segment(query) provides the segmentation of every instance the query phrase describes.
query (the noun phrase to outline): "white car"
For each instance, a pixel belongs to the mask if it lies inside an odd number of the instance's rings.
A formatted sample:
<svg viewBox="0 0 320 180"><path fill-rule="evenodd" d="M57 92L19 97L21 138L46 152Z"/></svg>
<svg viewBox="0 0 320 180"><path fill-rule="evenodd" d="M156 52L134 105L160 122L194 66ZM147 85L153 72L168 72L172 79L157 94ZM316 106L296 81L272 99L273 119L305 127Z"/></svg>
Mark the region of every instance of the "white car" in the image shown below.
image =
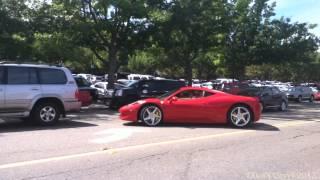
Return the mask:
<svg viewBox="0 0 320 180"><path fill-rule="evenodd" d="M207 89L213 89L213 83L211 82L205 82L207 83L203 83L202 82L201 87L209 88Z"/></svg>
<svg viewBox="0 0 320 180"><path fill-rule="evenodd" d="M108 89L107 91L108 82L98 82L90 86L93 88L97 89L98 93L98 99L104 98L107 94L108 96Z"/></svg>

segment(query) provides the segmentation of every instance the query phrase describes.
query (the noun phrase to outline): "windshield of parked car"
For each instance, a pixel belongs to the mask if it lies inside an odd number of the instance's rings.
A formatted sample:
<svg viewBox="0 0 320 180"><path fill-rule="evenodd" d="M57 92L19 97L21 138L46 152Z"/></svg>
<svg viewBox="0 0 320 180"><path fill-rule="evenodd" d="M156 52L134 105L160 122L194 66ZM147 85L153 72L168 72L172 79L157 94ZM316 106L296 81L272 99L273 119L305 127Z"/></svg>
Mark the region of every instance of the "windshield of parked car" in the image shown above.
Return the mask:
<svg viewBox="0 0 320 180"><path fill-rule="evenodd" d="M255 87L253 88L247 88L240 91L239 95L248 96L258 96L260 95L262 90L264 89L260 87Z"/></svg>
<svg viewBox="0 0 320 180"><path fill-rule="evenodd" d="M137 85L138 83L138 81L134 80L132 81L130 81L124 85L127 87L133 87Z"/></svg>
<svg viewBox="0 0 320 180"><path fill-rule="evenodd" d="M80 87L90 87L91 84L85 79L81 77L75 77L75 80L79 88Z"/></svg>

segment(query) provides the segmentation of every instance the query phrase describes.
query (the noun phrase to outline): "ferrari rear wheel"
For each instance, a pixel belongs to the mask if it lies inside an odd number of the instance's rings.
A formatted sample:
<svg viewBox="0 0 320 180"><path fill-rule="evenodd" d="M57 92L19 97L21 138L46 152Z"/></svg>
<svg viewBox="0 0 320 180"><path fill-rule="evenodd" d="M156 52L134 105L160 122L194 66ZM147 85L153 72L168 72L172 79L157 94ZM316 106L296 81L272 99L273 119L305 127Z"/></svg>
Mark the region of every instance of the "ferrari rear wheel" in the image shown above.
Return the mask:
<svg viewBox="0 0 320 180"><path fill-rule="evenodd" d="M240 128L246 127L246 126L250 125L250 124L252 120L252 116L251 112L248 107L241 105L237 105L233 107L229 112L228 118L230 123L234 126Z"/></svg>
<svg viewBox="0 0 320 180"><path fill-rule="evenodd" d="M161 110L158 106L154 105L148 105L144 107L143 107L140 113L140 120L141 120L148 126L156 126L160 124L162 120L163 115Z"/></svg>

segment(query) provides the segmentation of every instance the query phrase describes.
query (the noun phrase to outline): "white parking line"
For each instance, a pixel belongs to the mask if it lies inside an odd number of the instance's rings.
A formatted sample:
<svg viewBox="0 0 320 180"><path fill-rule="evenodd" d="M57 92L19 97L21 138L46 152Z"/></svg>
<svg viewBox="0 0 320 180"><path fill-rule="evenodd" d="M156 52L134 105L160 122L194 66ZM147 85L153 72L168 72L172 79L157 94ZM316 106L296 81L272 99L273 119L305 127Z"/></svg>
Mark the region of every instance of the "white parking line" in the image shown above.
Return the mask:
<svg viewBox="0 0 320 180"><path fill-rule="evenodd" d="M49 158L36 160L26 161L6 164L0 165L0 170L4 169L20 167L39 164L44 163L66 160L84 157L88 157L97 155L106 154L112 154L116 152L118 152L138 149L151 147L163 145L168 145L195 141L199 140L212 139L221 137L225 137L235 135L245 134L253 132L257 132L259 130L240 130L232 132L218 134L208 135L189 138L185 138L176 140L162 141L163 142L136 145L125 147L112 149L102 150L85 153L76 154L56 157ZM320 122L319 120L316 120L312 121L306 121L283 123L275 125L273 126L279 128L289 127L308 124L319 122Z"/></svg>

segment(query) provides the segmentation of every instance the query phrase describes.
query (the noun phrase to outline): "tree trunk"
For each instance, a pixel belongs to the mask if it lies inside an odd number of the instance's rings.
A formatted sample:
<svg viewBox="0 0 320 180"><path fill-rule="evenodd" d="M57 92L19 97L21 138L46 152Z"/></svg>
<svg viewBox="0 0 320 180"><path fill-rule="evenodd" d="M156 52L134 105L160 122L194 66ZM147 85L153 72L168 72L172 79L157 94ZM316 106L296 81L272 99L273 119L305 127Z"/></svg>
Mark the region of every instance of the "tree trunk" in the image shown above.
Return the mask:
<svg viewBox="0 0 320 180"><path fill-rule="evenodd" d="M192 66L190 61L186 61L185 72L186 79L188 82L188 86L192 86L192 77L193 75L192 70Z"/></svg>
<svg viewBox="0 0 320 180"><path fill-rule="evenodd" d="M109 48L109 59L108 76L108 87L106 88L110 89L114 89L115 77L117 67L117 63L118 59L117 52L116 48L112 47L113 48Z"/></svg>

